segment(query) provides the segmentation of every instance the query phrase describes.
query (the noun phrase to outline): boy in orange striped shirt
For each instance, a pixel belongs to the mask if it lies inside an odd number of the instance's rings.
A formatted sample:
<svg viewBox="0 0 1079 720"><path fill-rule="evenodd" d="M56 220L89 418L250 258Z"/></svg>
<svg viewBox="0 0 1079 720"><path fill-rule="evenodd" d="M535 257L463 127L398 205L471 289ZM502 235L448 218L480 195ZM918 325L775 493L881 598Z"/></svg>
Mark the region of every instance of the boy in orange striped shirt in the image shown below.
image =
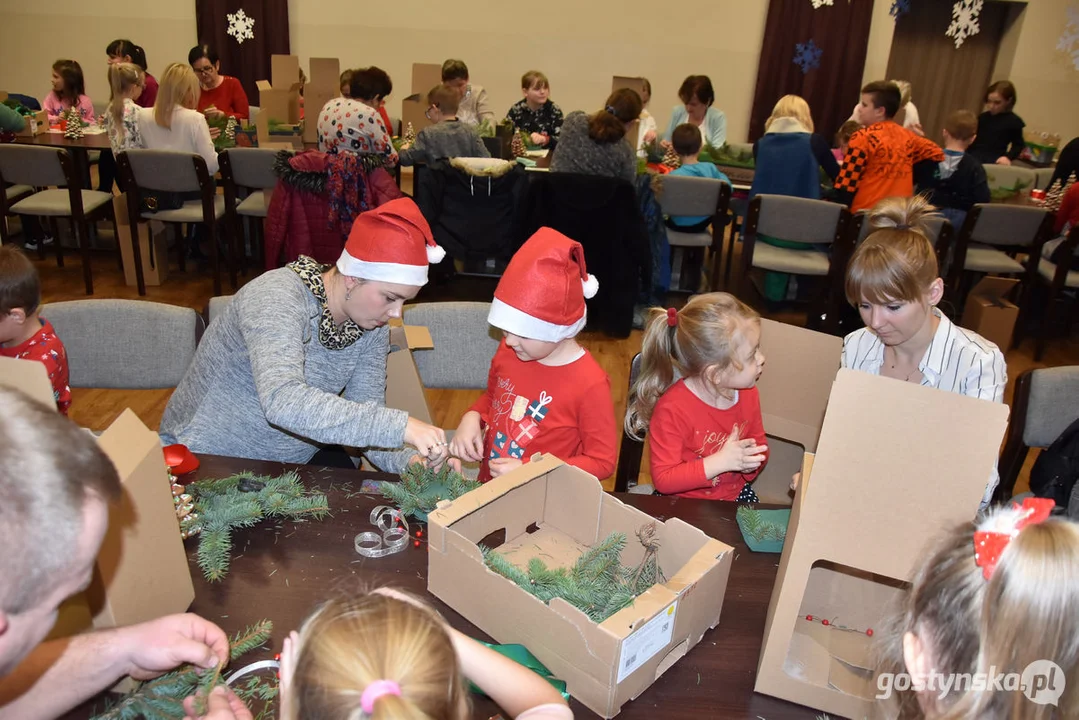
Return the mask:
<svg viewBox="0 0 1079 720"><path fill-rule="evenodd" d="M934 142L911 132L894 122L893 118L899 109L901 95L898 87L892 82L878 81L866 85L861 92L861 101L855 111L857 119L864 127L852 136L835 184L840 201L849 204L852 212L873 207L881 199L894 196L909 197L913 195L913 165L922 161L942 162L944 158L943 150Z"/></svg>

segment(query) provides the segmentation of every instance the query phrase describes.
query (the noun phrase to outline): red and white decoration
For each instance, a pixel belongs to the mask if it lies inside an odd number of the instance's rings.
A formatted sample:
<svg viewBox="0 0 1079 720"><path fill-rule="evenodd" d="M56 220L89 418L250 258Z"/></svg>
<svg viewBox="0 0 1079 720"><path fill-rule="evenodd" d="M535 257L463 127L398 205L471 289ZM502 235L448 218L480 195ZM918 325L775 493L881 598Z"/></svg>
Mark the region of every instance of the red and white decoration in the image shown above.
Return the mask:
<svg viewBox="0 0 1079 720"><path fill-rule="evenodd" d="M359 215L354 223L343 251L337 263L337 269L345 276L412 286L422 286L428 281L428 264L440 262L445 256L445 250L436 244L428 224L413 201L408 198L399 198Z"/></svg>

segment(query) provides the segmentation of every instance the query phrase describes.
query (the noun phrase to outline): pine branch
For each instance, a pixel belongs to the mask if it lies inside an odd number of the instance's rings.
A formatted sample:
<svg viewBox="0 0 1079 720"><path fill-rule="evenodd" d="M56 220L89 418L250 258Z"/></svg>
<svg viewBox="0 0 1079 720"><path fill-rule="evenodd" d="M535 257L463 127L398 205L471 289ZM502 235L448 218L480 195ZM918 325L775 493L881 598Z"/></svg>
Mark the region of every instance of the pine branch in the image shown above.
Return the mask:
<svg viewBox="0 0 1079 720"><path fill-rule="evenodd" d="M420 463L414 463L407 466L400 476L400 482L381 482L379 488L381 493L401 511L403 515L420 517L433 511L441 500L453 500L479 486L479 482L471 481L454 471L447 465L437 472Z"/></svg>

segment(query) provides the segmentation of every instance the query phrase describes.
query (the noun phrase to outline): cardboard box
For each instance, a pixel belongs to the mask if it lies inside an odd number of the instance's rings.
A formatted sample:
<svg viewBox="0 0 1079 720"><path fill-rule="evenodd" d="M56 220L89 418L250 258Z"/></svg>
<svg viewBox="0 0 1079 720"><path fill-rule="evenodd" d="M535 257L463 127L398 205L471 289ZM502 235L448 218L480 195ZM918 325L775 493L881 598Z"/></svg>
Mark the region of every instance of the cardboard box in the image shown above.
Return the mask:
<svg viewBox="0 0 1079 720"><path fill-rule="evenodd" d="M269 125L270 119L266 114L260 112L255 120L257 147L264 148L304 150L304 130L305 124L275 124L275 129L271 132ZM316 143L317 141L317 129L316 131Z"/></svg>
<svg viewBox="0 0 1079 720"><path fill-rule="evenodd" d="M259 93L259 117L265 115L268 120L291 124L299 122L299 90L301 86L299 79L299 57L292 55L271 55L271 80L260 80L256 82Z"/></svg>
<svg viewBox="0 0 1079 720"><path fill-rule="evenodd" d="M32 115L24 116L25 123L23 129L14 134L18 137L32 137L44 133L49 129L48 118L46 111L42 110L33 113ZM6 101L9 96L8 92L0 91L0 102Z"/></svg>
<svg viewBox="0 0 1079 720"><path fill-rule="evenodd" d="M307 143L318 143L318 119L321 109L331 100L340 95L340 61L336 58L311 58L309 67L310 71L310 78L303 88L304 112L303 141Z"/></svg>
<svg viewBox="0 0 1079 720"><path fill-rule="evenodd" d="M791 505L790 483L792 475L800 470L805 452L815 452L833 381L840 366L842 351L842 338L762 318L761 325L761 349L766 358L764 370L757 384L769 450L767 463L752 486L762 502Z"/></svg>
<svg viewBox="0 0 1079 720"><path fill-rule="evenodd" d="M418 369L412 356L412 350L434 348L433 340L427 327L405 326L396 321L390 329L390 353L387 358L387 378L385 404L388 407L407 411L410 416L429 424L433 423L432 417Z"/></svg>
<svg viewBox="0 0 1079 720"><path fill-rule="evenodd" d="M553 457L535 457L529 463L430 513L428 589L499 643L523 643L557 677L567 681L569 694L606 719L617 715L623 704L639 695L701 639L704 633L718 623L734 550L675 517L662 523L604 492L599 482L592 476ZM617 530L629 538L621 561L632 566L643 560L644 548L635 540L638 529L654 521L660 542L659 561L667 582L654 585L627 607L598 625L566 601L555 597L548 606L507 579L485 568L478 544L493 545L492 534L504 532L505 542L497 549L522 568L530 558L542 554L550 565L570 565L583 551Z"/></svg>
<svg viewBox="0 0 1079 720"><path fill-rule="evenodd" d="M411 92L402 102L402 134L410 121L417 133L425 127L433 123L424 115L428 107L427 100L427 93L436 86L442 83L440 64L420 63L412 63L412 77Z"/></svg>
<svg viewBox="0 0 1079 720"><path fill-rule="evenodd" d="M56 407L56 401L53 388L44 364L35 360L22 359L0 356L0 386L11 388L20 391L36 401L51 407Z"/></svg>
<svg viewBox="0 0 1079 720"><path fill-rule="evenodd" d="M867 630L877 628L912 577L926 546L942 529L974 518L994 465L1007 422L1008 406L850 370L840 370L833 386L815 456L807 453L768 610L755 691L852 719L870 715L876 689ZM829 628L805 619L807 615L831 620Z"/></svg>
<svg viewBox="0 0 1079 720"><path fill-rule="evenodd" d="M138 237L144 281L149 286L158 286L164 284L168 276L168 261L167 226L163 223L155 221L145 221L138 224ZM128 209L127 194L122 194L114 197L113 203L117 229L117 242L121 255L126 285L133 286L137 284L132 243L132 236Z"/></svg>
<svg viewBox="0 0 1079 720"><path fill-rule="evenodd" d="M996 345L1003 353L1010 348L1019 310L1017 306L1008 300L1009 296L1019 284L1020 280L990 276L982 279L971 291L967 299L960 327L972 330Z"/></svg>

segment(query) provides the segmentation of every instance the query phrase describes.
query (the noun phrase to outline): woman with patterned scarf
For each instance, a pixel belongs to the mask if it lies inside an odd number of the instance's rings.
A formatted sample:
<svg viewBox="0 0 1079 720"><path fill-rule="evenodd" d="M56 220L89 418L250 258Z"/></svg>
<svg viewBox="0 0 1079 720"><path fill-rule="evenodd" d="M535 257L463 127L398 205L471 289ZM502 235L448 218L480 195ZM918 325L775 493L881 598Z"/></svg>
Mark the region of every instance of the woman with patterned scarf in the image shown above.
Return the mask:
<svg viewBox="0 0 1079 720"><path fill-rule="evenodd" d="M323 266L307 256L266 273L244 286L207 330L189 370L170 399L160 426L165 444L184 443L194 452L295 463L345 464L345 449L360 448L371 462L384 471L399 472L408 462L427 462L432 468L445 462L448 447L443 430L384 406L390 318L400 318L403 302L413 299L427 281L428 263L441 261L444 251L434 243L429 226L411 199L401 198L358 216L336 266Z"/></svg>

